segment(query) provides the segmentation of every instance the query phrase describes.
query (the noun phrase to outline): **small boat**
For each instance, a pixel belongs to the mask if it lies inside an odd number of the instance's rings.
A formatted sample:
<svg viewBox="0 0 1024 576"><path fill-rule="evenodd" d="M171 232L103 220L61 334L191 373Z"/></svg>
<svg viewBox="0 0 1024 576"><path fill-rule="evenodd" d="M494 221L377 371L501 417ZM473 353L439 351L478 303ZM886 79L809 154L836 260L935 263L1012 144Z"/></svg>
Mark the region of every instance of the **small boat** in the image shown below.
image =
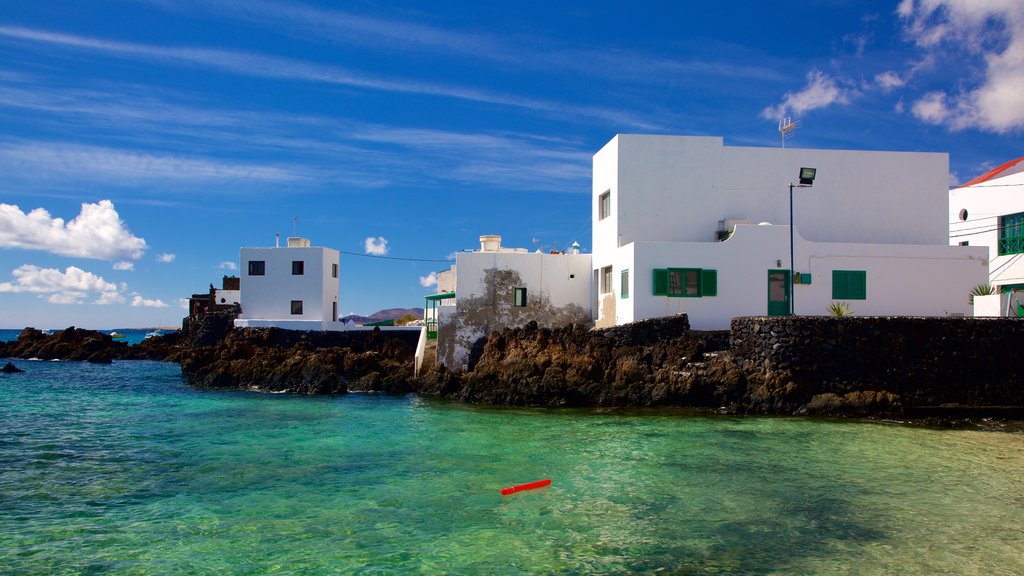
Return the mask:
<svg viewBox="0 0 1024 576"><path fill-rule="evenodd" d="M144 339L149 339L155 337L159 337L164 336L164 333L159 329L147 333L144 337Z"/></svg>
<svg viewBox="0 0 1024 576"><path fill-rule="evenodd" d="M124 339L125 335L120 333L115 330L110 333L110 337L114 339Z"/></svg>

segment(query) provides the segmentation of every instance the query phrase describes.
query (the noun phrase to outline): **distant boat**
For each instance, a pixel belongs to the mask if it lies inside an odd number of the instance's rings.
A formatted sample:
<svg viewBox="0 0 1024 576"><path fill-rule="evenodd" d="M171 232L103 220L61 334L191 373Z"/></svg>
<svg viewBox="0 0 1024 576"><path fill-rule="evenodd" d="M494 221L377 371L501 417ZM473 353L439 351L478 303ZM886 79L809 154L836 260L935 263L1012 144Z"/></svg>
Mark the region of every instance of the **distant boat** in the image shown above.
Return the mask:
<svg viewBox="0 0 1024 576"><path fill-rule="evenodd" d="M125 335L120 333L116 331L112 331L109 336L114 339L124 339Z"/></svg>
<svg viewBox="0 0 1024 576"><path fill-rule="evenodd" d="M147 333L144 337L144 339L149 339L155 337L159 337L164 336L164 333L159 329Z"/></svg>

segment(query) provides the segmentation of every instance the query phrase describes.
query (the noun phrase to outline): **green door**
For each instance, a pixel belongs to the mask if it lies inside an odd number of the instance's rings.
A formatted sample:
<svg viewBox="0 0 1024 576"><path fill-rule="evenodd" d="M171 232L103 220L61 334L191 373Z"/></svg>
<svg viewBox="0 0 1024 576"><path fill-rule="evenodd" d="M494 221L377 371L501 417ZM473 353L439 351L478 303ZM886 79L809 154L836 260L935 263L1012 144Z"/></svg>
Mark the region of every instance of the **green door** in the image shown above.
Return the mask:
<svg viewBox="0 0 1024 576"><path fill-rule="evenodd" d="M790 291L789 270L768 270L768 302L767 311L769 316L784 316L790 314Z"/></svg>

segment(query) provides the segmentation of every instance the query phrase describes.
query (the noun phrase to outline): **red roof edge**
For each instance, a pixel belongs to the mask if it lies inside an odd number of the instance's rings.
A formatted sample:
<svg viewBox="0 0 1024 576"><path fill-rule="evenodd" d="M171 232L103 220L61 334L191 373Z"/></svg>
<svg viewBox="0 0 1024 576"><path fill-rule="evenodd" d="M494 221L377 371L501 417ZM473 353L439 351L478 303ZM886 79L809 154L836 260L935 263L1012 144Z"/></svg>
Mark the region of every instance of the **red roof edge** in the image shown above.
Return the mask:
<svg viewBox="0 0 1024 576"><path fill-rule="evenodd" d="M959 188L975 185L987 181L996 177L1003 172L1011 168L1024 161L1024 156L1007 162L998 167L959 186Z"/></svg>

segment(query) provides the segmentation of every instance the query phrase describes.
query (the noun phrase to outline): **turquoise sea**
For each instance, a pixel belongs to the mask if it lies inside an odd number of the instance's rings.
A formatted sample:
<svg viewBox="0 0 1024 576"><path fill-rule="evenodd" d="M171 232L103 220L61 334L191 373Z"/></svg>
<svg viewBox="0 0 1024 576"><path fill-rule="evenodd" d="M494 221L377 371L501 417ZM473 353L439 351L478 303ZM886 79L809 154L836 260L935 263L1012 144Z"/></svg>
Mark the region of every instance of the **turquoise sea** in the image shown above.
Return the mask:
<svg viewBox="0 0 1024 576"><path fill-rule="evenodd" d="M183 384L177 365L152 362L116 362L110 365L15 360L27 373L0 376L0 574L984 574L1024 574L1024 434L1018 431L940 430L885 423L760 417L732 418L668 411L637 412L487 408L405 397L364 394L312 397L201 390ZM498 494L501 487L550 477L552 486L507 497Z"/></svg>
<svg viewBox="0 0 1024 576"><path fill-rule="evenodd" d="M98 331L108 334L115 331L125 336L119 340L131 345L140 343L152 329L122 329L104 329ZM0 341L12 341L16 340L22 329L0 329ZM162 330L166 334L174 330ZM64 328L52 329L55 332Z"/></svg>

